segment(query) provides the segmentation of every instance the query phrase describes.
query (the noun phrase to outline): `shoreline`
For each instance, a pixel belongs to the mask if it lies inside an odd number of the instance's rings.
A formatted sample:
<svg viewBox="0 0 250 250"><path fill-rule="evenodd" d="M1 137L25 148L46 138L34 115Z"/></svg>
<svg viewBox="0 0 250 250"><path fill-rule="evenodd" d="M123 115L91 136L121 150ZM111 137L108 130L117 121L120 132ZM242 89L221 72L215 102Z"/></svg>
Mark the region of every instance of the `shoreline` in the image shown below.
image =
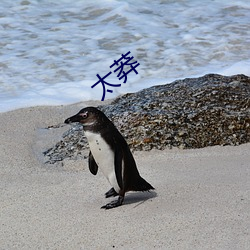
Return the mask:
<svg viewBox="0 0 250 250"><path fill-rule="evenodd" d="M94 176L88 170L87 159L79 160L65 160L63 165L44 165L37 157L43 149L56 142L67 128L63 127L57 130L49 130L45 138L39 131L47 126L60 123L84 106L105 104L102 102L86 102L65 106L45 106L20 109L0 114L1 138L0 162L1 214L0 245L2 249L113 249L136 249L140 248L149 249L246 249L250 242L249 225L250 218L249 181L250 143L234 146L216 146L199 149L172 149L144 151L137 151L133 153L142 177L149 181L156 188L155 192L145 193L128 193L125 197L124 205L118 208L105 211L99 208L107 202L103 195L110 187L101 172Z"/></svg>

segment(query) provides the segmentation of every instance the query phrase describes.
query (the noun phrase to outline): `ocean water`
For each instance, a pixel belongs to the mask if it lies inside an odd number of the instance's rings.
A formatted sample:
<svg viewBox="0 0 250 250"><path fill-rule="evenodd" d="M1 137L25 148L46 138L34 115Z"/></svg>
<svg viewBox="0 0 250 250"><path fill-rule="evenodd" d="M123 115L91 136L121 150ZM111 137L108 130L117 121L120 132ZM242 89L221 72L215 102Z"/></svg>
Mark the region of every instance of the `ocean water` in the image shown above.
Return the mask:
<svg viewBox="0 0 250 250"><path fill-rule="evenodd" d="M153 0L126 0L98 0L94 1L82 0L62 0L58 1L46 0L1 0L0 9L0 113L19 108L40 105L57 105L73 103L86 100L101 100L103 92L101 84L91 88L98 80L97 74L103 77L112 70L109 66L130 50L130 54L140 65L136 68L138 75L132 70L127 76L127 82L118 79L114 71L104 81L113 84L121 84L121 87L107 87L114 93L106 92L106 99L115 97L120 94L137 91L150 86L167 83L177 79L200 76L209 73L218 73L228 75L243 73L250 76L250 0L240 0Z"/></svg>

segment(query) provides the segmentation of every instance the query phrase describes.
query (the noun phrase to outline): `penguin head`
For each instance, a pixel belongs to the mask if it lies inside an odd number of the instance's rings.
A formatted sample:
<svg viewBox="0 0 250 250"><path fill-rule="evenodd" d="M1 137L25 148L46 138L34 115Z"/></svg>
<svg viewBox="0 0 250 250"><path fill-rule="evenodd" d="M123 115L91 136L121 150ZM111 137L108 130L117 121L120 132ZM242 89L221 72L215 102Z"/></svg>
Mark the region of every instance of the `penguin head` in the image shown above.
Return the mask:
<svg viewBox="0 0 250 250"><path fill-rule="evenodd" d="M109 121L108 119L101 111L94 107L87 107L81 110L75 115L66 119L65 122L65 123L69 124L72 123L77 122L81 123L84 127L86 129L89 127L97 127L104 123L103 122L108 120Z"/></svg>

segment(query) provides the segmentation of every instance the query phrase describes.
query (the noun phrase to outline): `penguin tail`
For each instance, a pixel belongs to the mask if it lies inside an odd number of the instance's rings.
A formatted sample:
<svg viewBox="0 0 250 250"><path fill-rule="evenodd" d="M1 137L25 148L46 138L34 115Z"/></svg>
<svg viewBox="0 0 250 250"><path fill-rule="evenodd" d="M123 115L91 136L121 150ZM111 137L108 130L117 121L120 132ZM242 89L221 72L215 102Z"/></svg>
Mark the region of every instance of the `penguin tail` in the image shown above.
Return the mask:
<svg viewBox="0 0 250 250"><path fill-rule="evenodd" d="M154 187L145 180L140 176L139 177L133 186L131 191L145 191L154 190Z"/></svg>

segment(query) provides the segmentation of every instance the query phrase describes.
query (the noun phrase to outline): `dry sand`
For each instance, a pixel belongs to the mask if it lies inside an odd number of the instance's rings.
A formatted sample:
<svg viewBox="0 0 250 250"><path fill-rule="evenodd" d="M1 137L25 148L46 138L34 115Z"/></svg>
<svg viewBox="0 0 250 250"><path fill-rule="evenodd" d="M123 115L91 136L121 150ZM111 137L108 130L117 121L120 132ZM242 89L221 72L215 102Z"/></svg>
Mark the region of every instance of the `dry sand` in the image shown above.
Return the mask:
<svg viewBox="0 0 250 250"><path fill-rule="evenodd" d="M66 160L63 165L44 165L41 161L41 152L57 142L67 127L49 130L42 129L47 126L59 123L90 103L82 103L74 105L55 107L39 107L22 109L0 114L1 139L0 162L0 249L10 250L15 249L235 249L250 249L250 144L241 145L236 147L223 147L219 146L208 148L192 150L173 150L142 152L135 152L134 155L141 175L156 188L155 192L145 193L127 193L123 206L108 211L99 208L108 202L103 195L110 187L100 171L95 177L88 171L87 160L72 161Z"/></svg>

